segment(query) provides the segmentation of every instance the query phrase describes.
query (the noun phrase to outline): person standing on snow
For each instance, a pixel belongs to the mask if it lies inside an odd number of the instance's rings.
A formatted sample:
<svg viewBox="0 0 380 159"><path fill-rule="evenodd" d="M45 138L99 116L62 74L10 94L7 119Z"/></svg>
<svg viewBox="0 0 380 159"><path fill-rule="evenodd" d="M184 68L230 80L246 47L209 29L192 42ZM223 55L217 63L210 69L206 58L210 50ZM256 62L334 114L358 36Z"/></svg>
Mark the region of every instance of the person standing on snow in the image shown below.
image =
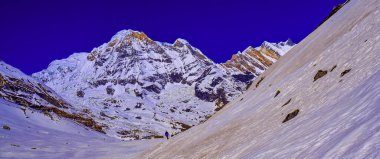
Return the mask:
<svg viewBox="0 0 380 159"><path fill-rule="evenodd" d="M169 134L166 130L165 135L168 140L169 138Z"/></svg>

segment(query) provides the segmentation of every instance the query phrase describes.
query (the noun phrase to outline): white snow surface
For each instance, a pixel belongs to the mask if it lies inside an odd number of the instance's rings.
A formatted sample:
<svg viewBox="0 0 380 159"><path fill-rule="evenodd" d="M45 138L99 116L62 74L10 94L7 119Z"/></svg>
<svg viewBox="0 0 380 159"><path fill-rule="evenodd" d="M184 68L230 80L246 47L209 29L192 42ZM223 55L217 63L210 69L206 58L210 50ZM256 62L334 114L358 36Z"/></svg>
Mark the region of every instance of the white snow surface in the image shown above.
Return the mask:
<svg viewBox="0 0 380 159"><path fill-rule="evenodd" d="M64 159L69 158L89 158L93 159L98 158L105 158L109 159L118 158L136 158L136 154L164 140L127 141L129 142L119 140L91 130L87 130L82 126L76 124L71 121L56 118L52 120L44 114L27 110L27 119L24 113L20 108L21 106L0 99L0 105L1 109L0 114L0 158L15 158L19 159L24 158L39 158L43 159L60 158ZM2 129L3 125L9 126L10 130Z"/></svg>
<svg viewBox="0 0 380 159"><path fill-rule="evenodd" d="M152 149L145 152L140 158L222 158L226 159L237 158L316 158L380 158L380 40L380 0L350 0L344 7L290 51L269 69L261 75L264 79L257 88L252 87L244 94L237 99L231 102L204 123L192 128L166 143L162 143ZM299 108L298 115L283 124L283 121L287 115ZM319 70L326 70L327 74L314 82L314 77ZM281 91L278 96L274 97L277 90ZM343 71L352 69L343 76ZM289 104L282 106L290 100ZM332 69L336 64L336 68Z"/></svg>

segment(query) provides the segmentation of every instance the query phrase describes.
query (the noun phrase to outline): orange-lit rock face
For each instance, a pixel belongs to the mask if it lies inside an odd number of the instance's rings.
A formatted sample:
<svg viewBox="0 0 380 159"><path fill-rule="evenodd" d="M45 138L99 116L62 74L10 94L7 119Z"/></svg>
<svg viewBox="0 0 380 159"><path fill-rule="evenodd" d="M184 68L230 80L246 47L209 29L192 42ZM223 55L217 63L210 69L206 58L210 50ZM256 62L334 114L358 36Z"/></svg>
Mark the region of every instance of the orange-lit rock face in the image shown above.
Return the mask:
<svg viewBox="0 0 380 159"><path fill-rule="evenodd" d="M276 60L278 60L280 57L280 55L276 52L273 50L260 47L259 51L272 58Z"/></svg>
<svg viewBox="0 0 380 159"><path fill-rule="evenodd" d="M141 42L149 44L151 44L156 43L148 37L145 33L141 32L133 32L129 35L124 37L125 38L121 41L122 45L132 46L130 45L132 45L132 41L136 40L136 39ZM118 43L118 41L113 45L112 45L113 43L112 42L114 41L112 41L107 45L111 46L110 45L113 46Z"/></svg>
<svg viewBox="0 0 380 159"><path fill-rule="evenodd" d="M243 51L243 53L236 54L232 56L231 60L229 60L221 66L228 68L236 69L242 72L249 72L253 74L257 75L261 74L259 70L263 71L273 64L273 61L277 61L280 57L280 55L276 52L270 49L268 49L261 47L257 51L256 49L252 47L248 47L247 49Z"/></svg>
<svg viewBox="0 0 380 159"><path fill-rule="evenodd" d="M138 39L142 41L144 41L149 43L153 43L155 42L148 37L147 36L145 33L141 32L132 32L131 36L134 38Z"/></svg>
<svg viewBox="0 0 380 159"><path fill-rule="evenodd" d="M258 51L257 50L252 48L253 49L246 50L246 53L252 57L253 58L259 61L267 67L268 67L274 63L271 61L263 55Z"/></svg>
<svg viewBox="0 0 380 159"><path fill-rule="evenodd" d="M228 68L235 68L241 71L242 72L250 72L254 74L257 74L256 68L254 67L258 67L262 68L259 64L252 59L247 56L248 55L242 54L233 55L233 56L231 60L229 60L224 64L223 65Z"/></svg>
<svg viewBox="0 0 380 159"><path fill-rule="evenodd" d="M87 60L92 61L93 61L97 58L96 57L98 54L96 50L94 50L87 56Z"/></svg>
<svg viewBox="0 0 380 159"><path fill-rule="evenodd" d="M233 61L234 61L238 60L238 56L237 55L233 55L231 59Z"/></svg>
<svg viewBox="0 0 380 159"><path fill-rule="evenodd" d="M184 45L180 40L176 40L174 44L175 47L183 47Z"/></svg>
<svg viewBox="0 0 380 159"><path fill-rule="evenodd" d="M132 45L132 41L136 41L149 44L154 44L155 42L148 37L147 37L146 33L133 31L122 39L116 38L106 44L106 50L107 52L112 50L116 47L118 47L121 45L125 45L130 46ZM99 53L96 47L87 57L88 60L90 61L94 61L97 57Z"/></svg>
<svg viewBox="0 0 380 159"><path fill-rule="evenodd" d="M106 45L108 45L108 47L113 47L118 43L118 39L114 39L114 40L110 42Z"/></svg>
<svg viewBox="0 0 380 159"><path fill-rule="evenodd" d="M0 88L4 86L5 84L6 86L7 81L5 80L1 74L0 75Z"/></svg>

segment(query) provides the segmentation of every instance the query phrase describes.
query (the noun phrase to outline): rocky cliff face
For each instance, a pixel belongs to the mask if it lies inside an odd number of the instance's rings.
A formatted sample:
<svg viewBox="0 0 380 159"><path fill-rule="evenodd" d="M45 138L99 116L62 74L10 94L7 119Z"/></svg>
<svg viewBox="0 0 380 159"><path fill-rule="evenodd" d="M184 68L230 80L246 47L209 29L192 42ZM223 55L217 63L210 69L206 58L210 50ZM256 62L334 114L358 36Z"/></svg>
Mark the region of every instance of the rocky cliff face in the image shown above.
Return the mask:
<svg viewBox="0 0 380 159"><path fill-rule="evenodd" d="M262 73L288 51L295 45L289 38L287 41L276 44L276 43L263 42L261 46L254 48L250 46L242 52L240 52L232 56L231 60L229 60L225 63L221 64L224 68L233 70L233 72L247 72L252 74L256 77Z"/></svg>
<svg viewBox="0 0 380 159"><path fill-rule="evenodd" d="M261 73L286 52L281 50L281 44L264 43L258 50L250 47L242 53L235 55L233 59L224 64L216 64L205 56L200 50L190 45L186 40L178 39L172 44L154 41L140 31L124 30L119 32L108 42L94 49L89 53L81 53L73 54L69 58L52 62L46 70L33 74L33 77L40 80L52 88L77 108L88 115L93 117L97 122L109 126L106 131L108 135L129 139L135 139L159 137L165 130L169 130L173 133L183 131L208 119L213 113L221 108L227 103L242 94L254 78ZM292 47L284 42L284 47Z"/></svg>

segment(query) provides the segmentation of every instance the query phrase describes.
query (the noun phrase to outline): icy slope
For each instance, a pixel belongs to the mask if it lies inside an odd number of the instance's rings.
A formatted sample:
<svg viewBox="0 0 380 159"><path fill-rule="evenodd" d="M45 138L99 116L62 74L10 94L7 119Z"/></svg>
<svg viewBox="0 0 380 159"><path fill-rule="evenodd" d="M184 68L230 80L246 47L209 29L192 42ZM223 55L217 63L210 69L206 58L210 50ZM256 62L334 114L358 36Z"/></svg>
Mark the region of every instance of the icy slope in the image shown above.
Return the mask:
<svg viewBox="0 0 380 159"><path fill-rule="evenodd" d="M241 95L254 78L260 74L279 58L279 54L269 47L261 47L264 51L249 57L252 62L246 66L246 70L237 70L233 65L226 69L223 64L216 64L205 56L200 50L192 46L186 40L178 39L172 44L154 41L142 32L130 30L122 30L112 37L110 41L94 49L89 53L76 53L65 59L53 61L48 68L40 72L33 74L33 77L43 82L71 103L80 112L93 117L97 122L107 126L106 133L111 136L127 139L147 139L159 137L167 130L173 133L181 132L208 119L215 112L222 108L225 104ZM291 47L284 43L280 43L277 48ZM265 56L270 56L277 57L269 61ZM247 70L260 70L258 71L247 71Z"/></svg>
<svg viewBox="0 0 380 159"><path fill-rule="evenodd" d="M380 33L380 0L352 0L315 31L290 51L263 74L259 78L264 80L256 80L248 91L236 100L230 103L204 123L176 136L167 143L163 143L154 149L146 151L142 158L380 158L380 152Z"/></svg>

